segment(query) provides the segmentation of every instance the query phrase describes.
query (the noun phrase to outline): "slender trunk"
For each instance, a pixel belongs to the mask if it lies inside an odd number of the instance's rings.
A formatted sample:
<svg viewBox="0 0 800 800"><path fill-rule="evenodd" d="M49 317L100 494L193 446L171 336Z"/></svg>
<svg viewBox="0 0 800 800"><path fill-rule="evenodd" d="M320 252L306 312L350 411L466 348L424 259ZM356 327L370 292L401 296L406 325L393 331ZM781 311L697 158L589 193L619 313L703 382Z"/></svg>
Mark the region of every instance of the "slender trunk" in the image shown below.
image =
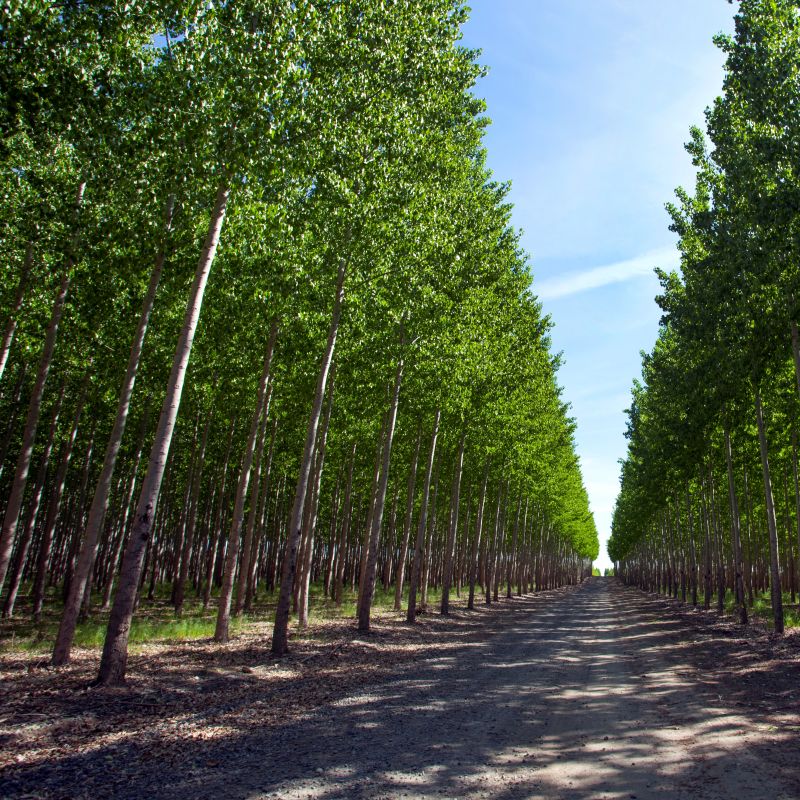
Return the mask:
<svg viewBox="0 0 800 800"><path fill-rule="evenodd" d="M486 574L484 590L484 601L486 605L491 605L492 601L492 592L496 574L495 565L500 539L500 533L502 525L502 518L501 513L503 506L503 488L501 485L498 489L497 503L495 517L494 534L490 543L487 539Z"/></svg>
<svg viewBox="0 0 800 800"><path fill-rule="evenodd" d="M738 503L736 495L731 444L729 430L726 424L724 430L726 459L728 475L729 496L731 519L731 527L734 561L734 589L740 624L747 624L748 619L742 570L741 530ZM795 470L795 480L797 480L797 475Z"/></svg>
<svg viewBox="0 0 800 800"><path fill-rule="evenodd" d="M10 400L8 418L6 423L2 441L0 444L0 477L2 477L6 463L6 457L11 443L12 433L15 427L16 418L19 408L21 396L27 370L27 364L23 362L19 367L17 380Z"/></svg>
<svg viewBox="0 0 800 800"><path fill-rule="evenodd" d="M150 407L148 402L140 422L138 442L127 488L120 511L122 515L118 535L110 551L110 556L105 567L105 581L101 606L102 610L108 610L113 589L119 556L128 533L131 516L133 512L134 496L138 472L150 418ZM91 593L92 577L92 569L96 558L97 546L87 571L86 587L79 617L88 613Z"/></svg>
<svg viewBox="0 0 800 800"><path fill-rule="evenodd" d="M352 504L352 490L356 445L355 441L352 446L346 487L342 513L342 518L338 549L337 561L334 579L334 599L337 609L341 606L342 600L349 528L351 520Z"/></svg>
<svg viewBox="0 0 800 800"><path fill-rule="evenodd" d="M0 347L0 382L1 382L8 359L16 329L18 321L18 315L23 303L27 281L33 262L33 243L28 243L15 297L11 307Z"/></svg>
<svg viewBox="0 0 800 800"><path fill-rule="evenodd" d="M688 527L687 534L689 539L691 563L691 595L693 608L696 608L698 604L698 568L694 533L690 490L687 483L686 493L687 515L687 523Z"/></svg>
<svg viewBox="0 0 800 800"><path fill-rule="evenodd" d="M785 542L781 543L784 556L783 572L786 577L790 594L790 602L794 605L796 598L796 590L794 584L794 566L793 561L794 557L791 536L790 508L788 492L788 467L784 463L783 474L784 504L784 520Z"/></svg>
<svg viewBox="0 0 800 800"><path fill-rule="evenodd" d="M201 483L208 437L213 417L213 409L207 415L196 461L193 471L189 505L185 527L182 552L180 554L180 560L177 578L173 590L175 612L178 616L182 615L185 593L185 585L188 577L190 562L195 536L195 532L200 496Z"/></svg>
<svg viewBox="0 0 800 800"><path fill-rule="evenodd" d="M267 400L268 386L275 341L275 337L271 335L269 339L257 396L257 401L245 450L234 503L234 509L229 532L228 543L222 586L220 592L217 621L214 639L218 642L227 642L229 638L229 627L231 604L239 550L239 543L244 515L244 509L256 444L261 424L261 420Z"/></svg>
<svg viewBox="0 0 800 800"><path fill-rule="evenodd" d="M309 501L307 524L307 545L301 572L298 623L301 627L307 627L311 576L313 563L314 541L317 518L319 496L323 471L329 425L332 412L335 378L335 365L331 367L330 382L328 388L328 399L321 424L315 464L314 474Z"/></svg>
<svg viewBox="0 0 800 800"><path fill-rule="evenodd" d="M395 582L394 611L401 611L403 587L411 529L412 530L414 498L417 468L422 436L421 427L418 432L414 453L411 464L407 484L407 498L402 540L399 551Z"/></svg>
<svg viewBox="0 0 800 800"><path fill-rule="evenodd" d="M797 437L796 429L793 426L792 435L792 459L794 486L796 522L797 548L798 555L800 558L800 482L798 472Z"/></svg>
<svg viewBox="0 0 800 800"><path fill-rule="evenodd" d="M418 613L428 613L428 606L427 602L430 577L433 566L434 550L437 528L438 517L437 513L439 481L441 464L441 459L437 459L433 480L433 492L428 513L430 522L428 534L425 538L422 563L422 572L420 582L420 600Z"/></svg>
<svg viewBox="0 0 800 800"><path fill-rule="evenodd" d="M337 536L340 508L340 494L343 468L340 464L335 486L331 500L328 539L328 549L323 581L323 597L333 597L333 580L335 573L335 564L338 553L337 542Z"/></svg>
<svg viewBox="0 0 800 800"><path fill-rule="evenodd" d="M723 614L724 610L724 602L726 591L726 580L723 559L723 548L720 523L714 484L713 469L709 462L709 478L710 508L712 517L714 536L714 546L716 553L717 564L716 567L717 589L717 609L719 614Z"/></svg>
<svg viewBox="0 0 800 800"><path fill-rule="evenodd" d="M46 333L33 391L29 401L28 412L24 429L21 449L18 458L15 473L6 508L0 540L0 591L4 583L23 500L36 434L45 386L52 361L60 322L63 315L73 267L76 260L75 252L78 240L78 218L82 204L86 184L82 181L78 187L72 214L73 234Z"/></svg>
<svg viewBox="0 0 800 800"><path fill-rule="evenodd" d="M514 565L517 555L517 546L519 526L521 511L521 505L522 499L520 495L518 502L512 534L512 541L511 552L507 561L507 568L506 572L507 582L507 588L506 595L507 599L511 599L513 592L512 587L514 571Z"/></svg>
<svg viewBox="0 0 800 800"><path fill-rule="evenodd" d="M747 524L745 530L746 537L745 570L745 577L746 587L748 594L748 604L752 607L754 601L753 578L752 524L752 507L746 462L743 465L743 483L745 498L745 505L747 516Z"/></svg>
<svg viewBox="0 0 800 800"><path fill-rule="evenodd" d="M425 541L425 534L427 525L428 503L441 413L440 409L437 409L434 420L429 457L424 480L413 562L409 584L409 595L407 611L407 621L413 624L416 620L416 597L422 569L423 552Z"/></svg>
<svg viewBox="0 0 800 800"><path fill-rule="evenodd" d="M134 527L124 554L119 586L110 616L97 682L102 685L117 685L124 681L127 658L127 645L145 553L152 534L152 528L162 480L180 403L184 381L207 282L216 252L228 202L229 188L224 182L219 187L205 242L194 278L157 428L135 515Z"/></svg>
<svg viewBox="0 0 800 800"><path fill-rule="evenodd" d="M386 411L383 415L375 453L373 476L370 488L367 514L364 529L358 573L358 588L357 609L361 608L361 600L365 583L366 569L372 529L372 522L376 505L381 474L382 458L388 429L389 411Z"/></svg>
<svg viewBox="0 0 800 800"><path fill-rule="evenodd" d="M453 563L459 512L460 489L463 467L463 461L466 431L465 429L461 435L456 463L454 470L448 535L443 570L442 590L440 610L441 614L449 615L449 594L453 576Z"/></svg>
<svg viewBox="0 0 800 800"><path fill-rule="evenodd" d="M306 498L324 397L338 332L344 295L344 283L346 275L346 262L342 259L339 266L331 320L326 346L320 367L311 413L308 424L305 444L291 513L283 563L280 591L276 611L271 652L280 657L288 651L288 631L290 606L295 575L298 548L300 543L302 519Z"/></svg>
<svg viewBox="0 0 800 800"><path fill-rule="evenodd" d="M760 390L756 387L755 396L756 415L765 495L770 555L770 587L775 633L782 634L784 630L782 595L779 570L779 557L776 521L766 436Z"/></svg>
<svg viewBox="0 0 800 800"><path fill-rule="evenodd" d="M795 372L796 384L798 392L798 396L800 396L800 335L798 332L798 325L793 319L790 324L791 332L791 338L793 359L795 367Z"/></svg>
<svg viewBox="0 0 800 800"><path fill-rule="evenodd" d="M262 428L259 433L255 465L250 487L250 502L241 558L239 577L236 587L236 595L234 601L234 613L237 617L245 610L249 610L252 594L251 583L254 571L254 565L257 558L258 531L263 522L264 505L263 498L262 468L266 444L267 428L273 385L270 381L262 421Z"/></svg>
<svg viewBox="0 0 800 800"><path fill-rule="evenodd" d="M222 470L216 514L211 523L210 538L206 564L206 571L203 592L203 609L205 610L209 604L213 581L215 563L221 534L223 517L225 506L225 493L230 456L233 443L236 424L235 417L231 422Z"/></svg>
<svg viewBox="0 0 800 800"><path fill-rule="evenodd" d="M93 455L96 430L96 421L93 421L86 452L83 461L83 468L79 496L77 506L76 520L70 526L69 544L62 588L62 598L65 602L69 594L69 588L72 582L77 557L81 543L80 535L86 520L86 502Z"/></svg>
<svg viewBox="0 0 800 800"><path fill-rule="evenodd" d="M51 555L50 551L57 522L68 469L81 415L85 404L89 373L86 374L75 411L71 429L64 446L61 460L56 474L53 492L48 508L46 520L41 539L36 573L32 595L33 601L33 619L38 622L41 614L44 598L46 577Z"/></svg>
<svg viewBox="0 0 800 800"><path fill-rule="evenodd" d="M251 572L251 563L253 559L253 544L257 515L259 507L259 494L261 486L261 467L265 443L267 420L268 419L273 387L272 381L270 380L263 406L261 429L258 435L258 446L255 466L251 488L250 507L243 546L239 581L237 585L234 607L235 616L240 615L243 607L250 604L245 602L250 590ZM271 321L268 343L268 350L271 359L278 333L278 319L274 316Z"/></svg>
<svg viewBox="0 0 800 800"><path fill-rule="evenodd" d="M391 584L391 580L393 561L393 554L396 550L397 546L397 508L400 497L400 491L398 487L394 492L390 514L390 519L384 551L385 560L383 565L382 578L383 591L387 594Z"/></svg>
<svg viewBox="0 0 800 800"><path fill-rule="evenodd" d="M515 579L517 584L517 596L521 596L525 593L524 578L525 566L522 561L526 559L527 549L526 545L528 533L528 519L529 501L526 497L522 526L522 537L521 556L517 559L516 552L516 538L514 548L517 566Z"/></svg>
<svg viewBox="0 0 800 800"><path fill-rule="evenodd" d="M510 494L510 483L507 479L504 490L504 500L502 507L499 527L496 532L493 549L494 555L492 570L493 602L497 602L499 598L499 588L501 584L501 559L504 554L506 542L506 528L508 513L508 506Z"/></svg>
<svg viewBox="0 0 800 800"><path fill-rule="evenodd" d="M249 587L251 571L251 561L253 557L253 543L258 515L261 485L261 470L266 440L266 432L273 386L270 380L267 389L267 394L264 404L258 435L252 479L250 483L250 504L244 538L239 573L239 579L236 585L236 593L233 606L235 616L239 616L242 612Z"/></svg>
<svg viewBox="0 0 800 800"><path fill-rule="evenodd" d="M478 507L476 521L476 529L470 566L468 608L470 610L474 610L475 588L479 563L486 495L488 486L489 466L488 460L484 469L484 474L481 492Z"/></svg>
<svg viewBox="0 0 800 800"><path fill-rule="evenodd" d="M26 559L39 511L50 457L55 438L60 411L66 387L64 386L61 391L54 407L46 444L39 463L33 494L30 504L27 521L21 537L18 543L14 566L9 584L8 591L3 610L3 617L12 617L17 595L25 566Z"/></svg>
<svg viewBox="0 0 800 800"><path fill-rule="evenodd" d="M402 355L398 361L387 423L386 435L383 450L381 472L377 493L366 557L366 565L358 612L358 630L363 633L368 633L370 629L370 614L375 585L378 549L390 469L392 445L396 422L400 390L403 376L404 360ZM405 345L401 336L401 348Z"/></svg>
<svg viewBox="0 0 800 800"><path fill-rule="evenodd" d="M701 478L701 499L702 521L705 545L704 548L704 609L709 611L711 602L712 590L712 558L711 545L710 522L710 513L707 500L707 493L705 487L705 482Z"/></svg>
<svg viewBox="0 0 800 800"><path fill-rule="evenodd" d="M249 575L246 576L246 589L243 610L249 613L251 609L256 590L257 576L257 569L260 557L263 558L261 541L268 521L270 481L278 421L276 417L273 423L269 449L263 484L260 494L262 499L262 510L258 530L253 540L250 562Z"/></svg>
<svg viewBox="0 0 800 800"><path fill-rule="evenodd" d="M306 628L308 623L309 594L313 556L314 533L313 510L319 463L319 450L317 449L314 467L310 476L310 487L303 516L301 542L298 557L297 577L293 589L293 609L297 616L297 624L300 629Z"/></svg>
<svg viewBox="0 0 800 800"><path fill-rule="evenodd" d="M52 361L58 329L63 313L70 280L71 260L63 273L46 333L43 350L40 358L36 381L29 403L28 412L24 429L21 449L18 458L14 477L7 503L0 540L0 591L3 586L18 524L33 451L45 385Z"/></svg>

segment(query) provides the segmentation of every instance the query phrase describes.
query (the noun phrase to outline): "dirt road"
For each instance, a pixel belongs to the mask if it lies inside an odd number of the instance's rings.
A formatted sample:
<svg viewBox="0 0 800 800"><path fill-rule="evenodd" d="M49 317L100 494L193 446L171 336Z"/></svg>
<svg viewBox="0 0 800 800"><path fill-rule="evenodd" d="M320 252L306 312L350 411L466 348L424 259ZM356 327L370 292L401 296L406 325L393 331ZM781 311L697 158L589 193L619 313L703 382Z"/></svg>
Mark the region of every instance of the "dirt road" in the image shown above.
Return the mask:
<svg viewBox="0 0 800 800"><path fill-rule="evenodd" d="M642 597L623 591L610 581L594 580L546 605L522 600L498 634L483 643L429 662L416 671L341 701L314 719L271 742L259 766L247 777L244 796L264 798L402 797L515 798L766 798L796 800L800 795L800 728L795 728L781 746L792 747L793 763L780 768L762 756L775 727L743 715L687 676L682 676L680 623L657 615Z"/></svg>
<svg viewBox="0 0 800 800"><path fill-rule="evenodd" d="M186 750L177 762L153 765L147 778L148 796L177 798L283 798L537 798L733 799L738 797L795 800L800 797L800 725L791 688L768 708L741 694L741 687L770 677L757 672L733 681L709 677L702 660L751 647L744 639L726 652L711 646L677 614L664 613L664 603L605 579L594 579L571 591L512 600L484 637L466 636L435 656L396 668L388 678L325 704L300 719L268 729L235 731L204 750L201 764ZM798 662L789 660L780 667L790 686L798 687ZM143 786L134 781L113 791L120 798L141 796Z"/></svg>

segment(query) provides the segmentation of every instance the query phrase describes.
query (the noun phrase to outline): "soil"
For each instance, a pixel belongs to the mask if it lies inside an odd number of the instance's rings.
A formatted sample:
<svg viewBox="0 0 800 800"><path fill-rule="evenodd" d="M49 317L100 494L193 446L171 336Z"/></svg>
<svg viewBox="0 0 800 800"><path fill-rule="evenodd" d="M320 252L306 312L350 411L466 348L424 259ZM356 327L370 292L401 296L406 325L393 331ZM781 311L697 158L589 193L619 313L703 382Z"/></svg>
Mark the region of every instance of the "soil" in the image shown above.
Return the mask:
<svg viewBox="0 0 800 800"><path fill-rule="evenodd" d="M97 652L84 650L68 668L47 669L32 656L5 656L0 663L0 798L247 798L251 800L315 798L548 798L711 800L743 797L797 800L800 792L800 634L776 637L598 577L575 587L507 600L470 612L457 605L451 618L427 615L412 629L393 614L380 617L371 636L360 637L348 621L317 623L281 661L270 659L266 635L250 635L223 646L205 642L145 648L130 658L128 686L115 690L87 688L97 666Z"/></svg>

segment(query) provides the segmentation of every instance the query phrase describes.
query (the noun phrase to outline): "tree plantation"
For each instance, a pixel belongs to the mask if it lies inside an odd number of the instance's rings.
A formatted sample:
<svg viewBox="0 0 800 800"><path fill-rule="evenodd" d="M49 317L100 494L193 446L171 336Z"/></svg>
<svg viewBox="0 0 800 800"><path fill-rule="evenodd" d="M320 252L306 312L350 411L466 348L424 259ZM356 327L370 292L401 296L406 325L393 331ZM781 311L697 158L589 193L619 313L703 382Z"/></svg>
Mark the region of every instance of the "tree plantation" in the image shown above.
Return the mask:
<svg viewBox="0 0 800 800"><path fill-rule="evenodd" d="M446 616L458 594L469 606L580 582L598 553L598 541L575 451L574 426L557 381L558 361L507 200L509 186L492 180L481 141L488 122L472 89L483 72L476 52L459 45L466 10L452 0L244 0L240 2L22 2L2 7L0 62L2 102L2 354L0 358L0 577L4 618L31 617L50 640L52 665L67 664L82 620L107 623L96 683L113 686L124 681L132 622L150 604L168 595L176 617L214 612L218 643L232 636L232 618L267 608L275 623L263 653L286 654L294 628L308 626L315 596L339 606L354 596L359 630L367 633L378 588L410 622L434 605ZM59 619L57 630L40 627L48 613Z"/></svg>
<svg viewBox="0 0 800 800"><path fill-rule="evenodd" d="M667 207L679 240L680 273L658 271L663 290L656 301L664 314L654 351L643 356L642 381L635 383L628 424L629 450L624 462L609 551L624 581L722 611L730 605L743 624L754 607L770 618L774 632L782 633L786 624L796 624L800 559L800 485L798 477L798 432L800 405L800 339L798 335L800 198L798 135L800 128L800 20L797 3L790 0L742 0L733 36L716 39L726 58L723 93L708 110L706 132L694 127L687 147L697 174L694 192L678 189L677 202Z"/></svg>
<svg viewBox="0 0 800 800"><path fill-rule="evenodd" d="M800 798L800 106L800 0L617 0L610 2L456 0L4 0L0 9L0 798L12 800L554 800ZM694 128L708 89L705 126Z"/></svg>

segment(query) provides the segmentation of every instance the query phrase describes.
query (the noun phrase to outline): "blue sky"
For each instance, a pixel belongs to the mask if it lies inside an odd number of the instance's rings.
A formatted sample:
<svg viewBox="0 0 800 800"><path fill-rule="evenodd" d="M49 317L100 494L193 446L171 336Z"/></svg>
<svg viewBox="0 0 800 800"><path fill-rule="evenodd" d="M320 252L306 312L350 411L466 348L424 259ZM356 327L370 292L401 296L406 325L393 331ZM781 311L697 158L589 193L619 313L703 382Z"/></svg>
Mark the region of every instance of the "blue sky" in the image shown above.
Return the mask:
<svg viewBox="0 0 800 800"><path fill-rule="evenodd" d="M631 383L640 371L640 351L652 348L660 315L653 299L659 288L651 269L675 267L677 258L664 207L678 185L693 186L692 166L683 148L690 125L703 123L703 111L721 90L723 56L711 42L714 33L732 31L734 6L722 0L474 0L470 20L465 29L464 44L483 49L482 61L491 71L476 90L487 102L492 125L486 139L490 165L498 179L513 181L514 223L525 231L524 245L532 257L535 292L554 321L553 343L566 359L559 377L578 423L577 443L591 504L601 538L600 567L608 565L605 546L618 485L618 461L625 453L624 427Z"/></svg>

